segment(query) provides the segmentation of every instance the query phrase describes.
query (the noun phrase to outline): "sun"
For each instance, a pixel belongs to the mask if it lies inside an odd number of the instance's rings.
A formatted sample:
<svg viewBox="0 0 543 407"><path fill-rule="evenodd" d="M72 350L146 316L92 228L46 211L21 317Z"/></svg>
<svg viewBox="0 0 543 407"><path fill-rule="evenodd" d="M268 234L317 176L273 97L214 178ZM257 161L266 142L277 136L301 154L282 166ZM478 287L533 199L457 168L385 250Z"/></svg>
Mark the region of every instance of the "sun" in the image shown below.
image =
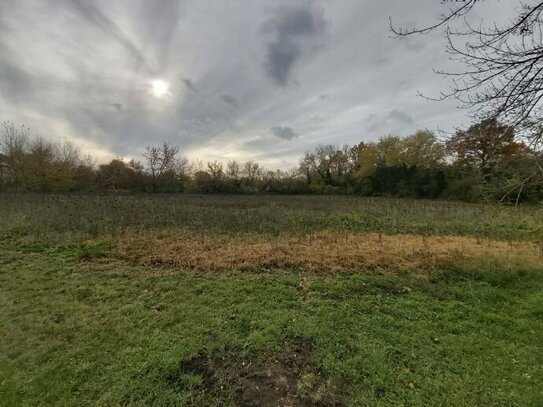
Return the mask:
<svg viewBox="0 0 543 407"><path fill-rule="evenodd" d="M156 79L151 81L151 92L156 98L160 98L168 94L169 90L169 84L166 82L160 79Z"/></svg>

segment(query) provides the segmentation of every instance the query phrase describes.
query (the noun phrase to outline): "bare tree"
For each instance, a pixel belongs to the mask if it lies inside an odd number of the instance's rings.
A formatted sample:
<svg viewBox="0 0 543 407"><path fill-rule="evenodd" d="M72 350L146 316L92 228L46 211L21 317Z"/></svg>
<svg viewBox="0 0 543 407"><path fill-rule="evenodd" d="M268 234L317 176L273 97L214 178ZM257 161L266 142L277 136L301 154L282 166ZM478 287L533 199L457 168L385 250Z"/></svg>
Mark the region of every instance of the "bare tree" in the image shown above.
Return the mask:
<svg viewBox="0 0 543 407"><path fill-rule="evenodd" d="M179 161L177 155L179 151L177 147L164 142L161 146L155 147L147 146L146 151L143 155L147 170L148 170L151 176L152 186L152 191L156 193L157 189L158 180L161 176L170 171L175 171Z"/></svg>
<svg viewBox="0 0 543 407"><path fill-rule="evenodd" d="M248 183L250 184L254 183L257 179L261 177L262 173L262 169L257 162L251 160L246 162L245 162L243 166L242 173Z"/></svg>
<svg viewBox="0 0 543 407"><path fill-rule="evenodd" d="M75 168L78 165L82 163L81 154L80 148L71 141L67 140L58 146L58 153L60 161L64 164Z"/></svg>
<svg viewBox="0 0 543 407"><path fill-rule="evenodd" d="M543 127L541 123L543 108L543 1L518 0L519 7L514 17L504 24L491 23L474 25L468 21L468 14L477 7L496 6L495 1L467 0L445 1L452 4L440 17L437 22L422 28L401 29L395 28L391 20L391 30L398 37L422 35L437 29L443 29L446 43L446 50L451 59L462 62L466 68L459 72L453 72L436 70L436 73L452 78L450 89L434 99L440 100L453 98L459 101L479 118L498 119L503 123L514 127L534 144L541 142L543 137Z"/></svg>
<svg viewBox="0 0 543 407"><path fill-rule="evenodd" d="M231 160L227 163L226 170L226 175L237 188L240 186L241 182L241 167L239 163L235 160Z"/></svg>
<svg viewBox="0 0 543 407"><path fill-rule="evenodd" d="M222 180L223 176L224 176L223 165L222 163L217 161L212 161L214 162L208 162L207 165L207 169L213 180L218 181Z"/></svg>
<svg viewBox="0 0 543 407"><path fill-rule="evenodd" d="M193 163L186 157L180 157L177 162L177 170L181 176L186 177L190 176L189 175L193 170Z"/></svg>
<svg viewBox="0 0 543 407"><path fill-rule="evenodd" d="M238 180L240 177L241 171L240 164L235 160L231 160L227 163L226 170L226 175L230 178L234 180Z"/></svg>

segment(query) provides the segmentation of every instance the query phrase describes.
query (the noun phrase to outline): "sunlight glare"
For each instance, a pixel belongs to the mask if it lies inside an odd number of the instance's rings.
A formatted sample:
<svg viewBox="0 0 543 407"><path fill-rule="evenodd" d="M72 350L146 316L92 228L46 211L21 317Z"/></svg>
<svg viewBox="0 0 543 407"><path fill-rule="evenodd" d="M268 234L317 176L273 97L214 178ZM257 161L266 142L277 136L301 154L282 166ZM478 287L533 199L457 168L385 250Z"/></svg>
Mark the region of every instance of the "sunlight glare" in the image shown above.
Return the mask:
<svg viewBox="0 0 543 407"><path fill-rule="evenodd" d="M169 84L164 81L160 79L156 79L151 82L152 90L151 88L152 93L155 97L160 98L164 96L168 93L169 89Z"/></svg>

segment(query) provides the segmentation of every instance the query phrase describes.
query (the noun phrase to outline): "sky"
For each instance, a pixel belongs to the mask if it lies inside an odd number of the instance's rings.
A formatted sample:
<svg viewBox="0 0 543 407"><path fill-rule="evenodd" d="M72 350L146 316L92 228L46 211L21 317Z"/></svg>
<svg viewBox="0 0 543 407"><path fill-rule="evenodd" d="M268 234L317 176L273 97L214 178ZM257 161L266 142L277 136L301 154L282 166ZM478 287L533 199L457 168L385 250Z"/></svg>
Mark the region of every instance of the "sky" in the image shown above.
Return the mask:
<svg viewBox="0 0 543 407"><path fill-rule="evenodd" d="M468 113L452 101L432 102L418 96L418 92L434 97L447 88L449 81L433 73L433 69L458 70L458 63L448 59L440 33L399 39L393 37L389 27L389 16L396 26L421 26L433 22L448 7L439 0L294 0L269 1L227 0L0 0L0 120L30 127L34 133L55 140L72 140L100 162L116 157L139 158L146 146L167 142L177 145L184 156L204 161L255 160L270 168L295 167L303 153L321 144L343 145L375 140L387 134L408 135L419 129L451 131L469 123ZM511 10L498 0L493 6L479 4L472 19L505 19Z"/></svg>

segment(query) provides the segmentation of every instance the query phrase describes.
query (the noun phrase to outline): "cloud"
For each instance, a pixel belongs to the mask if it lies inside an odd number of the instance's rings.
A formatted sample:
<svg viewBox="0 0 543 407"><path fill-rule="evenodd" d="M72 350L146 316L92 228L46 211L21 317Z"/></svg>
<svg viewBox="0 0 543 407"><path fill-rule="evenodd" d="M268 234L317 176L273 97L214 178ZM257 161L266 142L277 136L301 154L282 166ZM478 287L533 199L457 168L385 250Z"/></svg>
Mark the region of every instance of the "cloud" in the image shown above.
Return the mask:
<svg viewBox="0 0 543 407"><path fill-rule="evenodd" d="M133 2L139 5L140 13L144 15L148 23L139 28L138 33L143 44L153 43L151 48L146 47L145 49L149 59L153 62L153 66L156 70L155 74L161 74L173 57L172 52L172 47L175 42L179 27L179 23L184 14L185 1L177 0L161 0L159 1L151 1ZM88 2L90 0L79 0Z"/></svg>
<svg viewBox="0 0 543 407"><path fill-rule="evenodd" d="M368 130L372 132L380 132L384 134L386 132L398 132L405 128L411 128L415 123L414 119L407 113L399 109L393 109L384 116L382 118L375 114L370 114L367 118Z"/></svg>
<svg viewBox="0 0 543 407"><path fill-rule="evenodd" d="M287 84L289 80L293 69L297 61L301 57L304 50L310 45L322 37L325 29L325 22L322 14L313 9L310 2L309 5L294 7L288 6L276 9L273 15L262 24L261 31L264 35L271 38L266 45L266 60L264 65L265 71L270 78L276 83L283 86Z"/></svg>
<svg viewBox="0 0 543 407"><path fill-rule="evenodd" d="M413 118L408 114L406 112L396 109L395 109L391 111L386 115L385 120L389 120L388 119L402 123L409 124L413 124L414 122Z"/></svg>
<svg viewBox="0 0 543 407"><path fill-rule="evenodd" d="M466 112L455 109L455 102L431 103L417 97L417 90L429 95L438 94L448 83L431 73L433 67L446 70L455 66L447 57L440 38L431 34L408 42L390 39L388 15L400 24L432 22L444 9L439 1L416 4L394 0L367 1L355 0L263 0L259 2L198 0L0 0L0 119L27 125L44 136L88 141L91 149L115 156L139 156L146 146L168 141L204 160L257 159L265 164L285 166L295 163L304 152L321 144L349 144L373 140L388 133L407 134L419 127L452 129L467 122ZM157 99L149 91L150 81L159 77L171 85L168 97ZM484 18L510 17L510 9L505 5L499 8L488 7Z"/></svg>
<svg viewBox="0 0 543 407"><path fill-rule="evenodd" d="M196 89L191 79L187 78L181 78L182 81L186 87L187 88L193 91L197 90Z"/></svg>
<svg viewBox="0 0 543 407"><path fill-rule="evenodd" d="M123 105L120 103L111 103L111 106L115 108L119 114L120 113L123 111Z"/></svg>
<svg viewBox="0 0 543 407"><path fill-rule="evenodd" d="M226 103L236 108L240 107L239 106L237 99L232 96L228 94L222 94L221 96L220 94L220 99Z"/></svg>
<svg viewBox="0 0 543 407"><path fill-rule="evenodd" d="M150 73L151 70L144 55L139 49L118 26L115 22L108 17L97 7L89 1L77 0L67 0L72 4L82 17L96 26L112 38L126 50Z"/></svg>
<svg viewBox="0 0 543 407"><path fill-rule="evenodd" d="M286 140L291 140L298 137L298 136L294 131L293 129L287 126L275 126L271 128L273 135L281 139Z"/></svg>
<svg viewBox="0 0 543 407"><path fill-rule="evenodd" d="M21 97L30 95L32 93L34 86L38 84L34 77L25 71L12 64L6 60L0 60L0 90L2 94L8 95L14 103L18 102Z"/></svg>
<svg viewBox="0 0 543 407"><path fill-rule="evenodd" d="M426 44L424 40L419 37L409 36L411 37L403 37L398 40L400 40L400 44L402 44L408 49L416 53L420 52L421 51L425 48Z"/></svg>

